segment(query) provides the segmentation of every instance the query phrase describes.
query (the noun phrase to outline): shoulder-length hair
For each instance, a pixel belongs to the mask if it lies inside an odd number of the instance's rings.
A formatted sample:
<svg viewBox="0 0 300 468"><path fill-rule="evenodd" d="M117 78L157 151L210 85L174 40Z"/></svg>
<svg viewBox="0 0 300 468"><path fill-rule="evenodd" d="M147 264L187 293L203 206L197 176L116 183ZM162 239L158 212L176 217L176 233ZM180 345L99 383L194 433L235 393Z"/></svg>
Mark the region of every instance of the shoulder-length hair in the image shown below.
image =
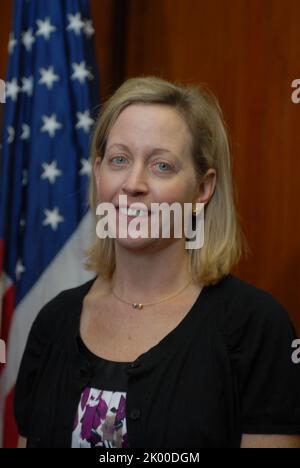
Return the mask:
<svg viewBox="0 0 300 468"><path fill-rule="evenodd" d="M132 104L165 104L177 110L185 121L189 129L192 138L191 151L195 165L195 169L200 180L209 168L215 168L217 175L216 188L210 200L205 206L204 239L204 246L200 249L188 249L190 271L195 282L202 283L206 285L216 283L224 276L229 273L248 247L238 219L234 199L229 141L221 109L215 96L205 86L185 85L172 83L157 77L133 77L122 84L103 106L95 125L90 151L90 159L93 168L96 157L104 158L108 136L113 125L120 114L126 107ZM95 228L92 243L87 252L86 269L93 271L105 278L111 278L115 267L115 257L114 238L98 239ZM97 194L94 175L92 174L89 190L89 203L96 223L96 216Z"/></svg>

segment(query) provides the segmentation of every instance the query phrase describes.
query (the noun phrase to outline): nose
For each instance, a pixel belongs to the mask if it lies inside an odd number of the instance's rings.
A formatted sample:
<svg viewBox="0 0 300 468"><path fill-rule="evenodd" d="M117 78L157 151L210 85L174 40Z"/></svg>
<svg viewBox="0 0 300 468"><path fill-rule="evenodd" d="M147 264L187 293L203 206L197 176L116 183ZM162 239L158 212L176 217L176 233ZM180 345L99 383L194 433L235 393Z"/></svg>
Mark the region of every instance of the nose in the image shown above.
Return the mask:
<svg viewBox="0 0 300 468"><path fill-rule="evenodd" d="M136 195L144 194L148 192L148 186L147 177L145 169L141 163L132 167L128 172L124 181L122 185L122 190L125 194L133 196L138 196Z"/></svg>

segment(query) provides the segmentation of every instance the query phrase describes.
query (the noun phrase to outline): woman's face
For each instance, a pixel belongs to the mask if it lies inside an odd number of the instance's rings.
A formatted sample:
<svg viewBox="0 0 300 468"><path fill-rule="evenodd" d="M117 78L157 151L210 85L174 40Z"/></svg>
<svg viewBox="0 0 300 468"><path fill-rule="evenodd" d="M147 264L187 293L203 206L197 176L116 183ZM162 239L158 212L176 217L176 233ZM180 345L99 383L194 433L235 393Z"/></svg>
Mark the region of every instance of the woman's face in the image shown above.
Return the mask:
<svg viewBox="0 0 300 468"><path fill-rule="evenodd" d="M97 158L94 167L97 189L98 200L102 202L111 202L116 208L119 204L119 195L127 195L128 205L139 202L144 204L150 209L152 203L168 203L179 202L183 207L183 203L201 202L195 169L190 151L191 138L187 127L183 119L176 110L166 105L154 104L147 105L141 104L133 104L124 109L117 119L109 134L104 159ZM132 238L122 239L118 237L117 241L123 245L132 248L149 246L149 244L165 242L169 239L154 239ZM125 215L127 223L133 220ZM150 225L150 214L148 220Z"/></svg>

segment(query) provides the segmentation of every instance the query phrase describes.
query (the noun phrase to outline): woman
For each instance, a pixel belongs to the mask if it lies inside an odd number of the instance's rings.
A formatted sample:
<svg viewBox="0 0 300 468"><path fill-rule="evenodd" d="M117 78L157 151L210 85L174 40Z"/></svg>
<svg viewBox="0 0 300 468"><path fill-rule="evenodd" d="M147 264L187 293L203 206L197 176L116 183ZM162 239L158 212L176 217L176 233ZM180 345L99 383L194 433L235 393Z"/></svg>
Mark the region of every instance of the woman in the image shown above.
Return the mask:
<svg viewBox="0 0 300 468"><path fill-rule="evenodd" d="M299 368L291 361L292 345L295 335L287 314L271 295L233 276L230 272L240 258L243 242L234 207L229 148L221 111L215 98L203 88L179 86L154 77L127 80L106 104L96 124L91 149L93 168L90 195L91 207L94 213L98 204L109 203L116 207L118 236L95 239L88 253L88 268L96 273L95 278L82 286L62 292L42 309L31 330L16 386L15 411L21 437L20 445L47 447L127 447L199 448L204 447L300 446L300 385ZM135 202L145 204L147 211L142 218L150 225L152 203L191 203L195 210L201 203L205 205L204 244L201 249L187 249L185 236L175 237L173 218L169 237L120 237L118 229L122 219L128 226L140 213L130 210ZM119 206L119 195L127 196L128 204Z"/></svg>

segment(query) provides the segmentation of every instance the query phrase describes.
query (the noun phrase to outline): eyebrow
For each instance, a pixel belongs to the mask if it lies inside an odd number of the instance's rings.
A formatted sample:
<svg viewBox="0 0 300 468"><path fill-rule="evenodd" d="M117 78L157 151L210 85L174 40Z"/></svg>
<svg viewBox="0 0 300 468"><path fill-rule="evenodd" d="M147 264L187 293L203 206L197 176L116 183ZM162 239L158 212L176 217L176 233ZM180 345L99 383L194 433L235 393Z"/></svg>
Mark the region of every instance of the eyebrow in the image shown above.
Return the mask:
<svg viewBox="0 0 300 468"><path fill-rule="evenodd" d="M153 148L150 154L151 155L155 154L156 153L160 153L162 152L171 154L173 156L180 162L180 159L176 154L165 148L158 147L154 147L156 148ZM113 143L106 149L108 150L113 149L111 148L117 147L126 151L131 152L128 146L120 143Z"/></svg>

